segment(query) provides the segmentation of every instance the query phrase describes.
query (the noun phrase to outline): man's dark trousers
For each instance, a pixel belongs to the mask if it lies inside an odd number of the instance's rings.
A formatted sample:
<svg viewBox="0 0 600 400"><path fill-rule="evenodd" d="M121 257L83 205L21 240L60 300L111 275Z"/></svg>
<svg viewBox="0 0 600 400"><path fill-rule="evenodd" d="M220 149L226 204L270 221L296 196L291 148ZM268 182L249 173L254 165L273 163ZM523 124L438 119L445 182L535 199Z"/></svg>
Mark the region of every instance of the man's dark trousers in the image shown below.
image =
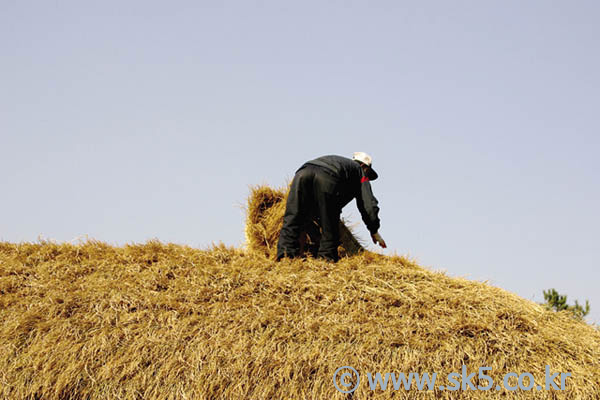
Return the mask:
<svg viewBox="0 0 600 400"><path fill-rule="evenodd" d="M285 256L294 257L299 255L299 236L314 219L318 221L322 230L322 234L318 252L318 256L334 261L338 261L339 229L339 223L341 211L337 194L339 181L324 169L318 166L306 165L297 171L291 185L277 248L277 258L279 259Z"/></svg>

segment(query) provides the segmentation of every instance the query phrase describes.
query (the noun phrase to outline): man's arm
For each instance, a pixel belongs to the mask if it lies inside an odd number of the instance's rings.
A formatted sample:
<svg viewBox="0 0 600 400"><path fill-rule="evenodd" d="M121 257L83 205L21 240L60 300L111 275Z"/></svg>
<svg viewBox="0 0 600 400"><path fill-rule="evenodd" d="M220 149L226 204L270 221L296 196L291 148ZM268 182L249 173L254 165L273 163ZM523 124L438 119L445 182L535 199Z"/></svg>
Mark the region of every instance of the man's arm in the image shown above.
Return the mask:
<svg viewBox="0 0 600 400"><path fill-rule="evenodd" d="M372 235L375 235L380 227L380 221L378 215L379 211L378 202L372 192L371 184L367 178L363 178L361 182L361 187L359 193L356 198L357 206L363 221Z"/></svg>

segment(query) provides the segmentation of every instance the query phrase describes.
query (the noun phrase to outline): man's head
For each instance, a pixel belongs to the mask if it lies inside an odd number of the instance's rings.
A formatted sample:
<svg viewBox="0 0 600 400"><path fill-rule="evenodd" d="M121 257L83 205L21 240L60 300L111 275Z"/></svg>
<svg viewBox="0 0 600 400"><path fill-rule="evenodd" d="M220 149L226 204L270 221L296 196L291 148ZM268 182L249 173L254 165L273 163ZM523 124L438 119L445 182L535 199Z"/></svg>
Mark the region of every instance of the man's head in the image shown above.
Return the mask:
<svg viewBox="0 0 600 400"><path fill-rule="evenodd" d="M367 154L363 152L355 152L352 159L358 162L362 167L364 172L368 179L372 181L378 179L378 174L373 170L372 165L372 157Z"/></svg>

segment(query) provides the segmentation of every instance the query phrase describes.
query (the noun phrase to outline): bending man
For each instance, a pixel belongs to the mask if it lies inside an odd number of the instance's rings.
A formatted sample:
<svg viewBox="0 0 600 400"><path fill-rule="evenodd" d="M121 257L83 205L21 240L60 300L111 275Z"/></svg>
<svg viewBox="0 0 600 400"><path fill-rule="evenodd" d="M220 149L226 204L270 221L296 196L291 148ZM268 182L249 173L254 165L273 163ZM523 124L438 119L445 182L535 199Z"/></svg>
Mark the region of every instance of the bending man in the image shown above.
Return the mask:
<svg viewBox="0 0 600 400"><path fill-rule="evenodd" d="M314 218L318 221L322 234L317 256L334 261L338 260L337 248L340 240L339 225L341 209L355 197L359 212L371 235L373 242L379 244L382 248L386 248L386 243L378 233L380 225L378 203L372 192L370 181L377 179L378 175L373 169L371 157L365 153L356 152L351 159L334 155L323 156L307 162L298 169L292 181L277 248L277 261L286 256L292 258L299 255L299 238L304 229Z"/></svg>

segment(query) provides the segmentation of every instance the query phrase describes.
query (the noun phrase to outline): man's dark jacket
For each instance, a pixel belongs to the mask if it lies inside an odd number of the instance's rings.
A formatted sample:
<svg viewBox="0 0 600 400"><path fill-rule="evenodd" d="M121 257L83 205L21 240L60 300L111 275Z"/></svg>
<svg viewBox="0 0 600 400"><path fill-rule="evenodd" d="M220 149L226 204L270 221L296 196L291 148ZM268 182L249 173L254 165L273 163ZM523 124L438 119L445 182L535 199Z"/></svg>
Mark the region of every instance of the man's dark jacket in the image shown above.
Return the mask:
<svg viewBox="0 0 600 400"><path fill-rule="evenodd" d="M337 179L339 183L337 196L339 200L339 205L340 210L354 198L356 198L356 202L363 221L372 234L376 233L380 226L378 201L373 194L369 179L365 176L362 168L358 162L345 157L334 155L328 155L306 162L299 170L303 168L307 165L313 165L321 167Z"/></svg>
<svg viewBox="0 0 600 400"><path fill-rule="evenodd" d="M367 227L372 234L378 231L380 224L378 216L378 203L372 192L370 183L361 166L358 162L341 156L329 155L308 162L298 169L291 184L286 204L286 208L283 218L283 223L277 246L277 260L286 257L297 257L300 249L299 238L303 228L310 225L310 221L314 216L318 219L321 230L321 235L317 256L337 261L340 235L339 228L339 219L342 208L354 198L356 198L358 208Z"/></svg>

